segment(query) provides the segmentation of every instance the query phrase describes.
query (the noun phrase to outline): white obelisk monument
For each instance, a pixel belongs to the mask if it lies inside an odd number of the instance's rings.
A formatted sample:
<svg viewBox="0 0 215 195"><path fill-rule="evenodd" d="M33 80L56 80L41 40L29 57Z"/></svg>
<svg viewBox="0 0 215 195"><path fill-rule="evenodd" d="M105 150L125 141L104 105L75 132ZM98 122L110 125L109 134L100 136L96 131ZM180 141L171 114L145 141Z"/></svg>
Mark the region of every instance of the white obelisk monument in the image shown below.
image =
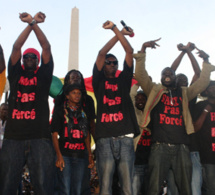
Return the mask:
<svg viewBox="0 0 215 195"><path fill-rule="evenodd" d="M72 10L71 19L70 36L69 53L68 70L69 72L72 69L79 69L79 9L75 7Z"/></svg>

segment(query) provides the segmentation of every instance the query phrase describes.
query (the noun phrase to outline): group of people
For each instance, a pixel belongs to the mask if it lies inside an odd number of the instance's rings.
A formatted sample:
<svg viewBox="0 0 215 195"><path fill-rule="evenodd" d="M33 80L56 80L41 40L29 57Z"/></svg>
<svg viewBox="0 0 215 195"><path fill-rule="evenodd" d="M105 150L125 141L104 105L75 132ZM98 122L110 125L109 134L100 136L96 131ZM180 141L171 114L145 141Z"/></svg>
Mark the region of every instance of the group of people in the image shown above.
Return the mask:
<svg viewBox="0 0 215 195"><path fill-rule="evenodd" d="M100 195L113 194L112 187L114 174L117 174L121 193L127 195L136 194L158 195L163 193L163 188L167 184L168 194L194 195L201 194L211 195L215 193L215 156L215 123L215 81L210 81L210 73L215 70L215 66L209 63L207 54L190 43L186 45L179 44L178 48L181 53L171 66L163 69L160 84L154 83L146 70L145 64L146 48L157 48L159 39L153 41L145 42L138 54L133 54L133 49L125 36L133 33L131 28L124 28L120 31L113 22L108 21L103 24L103 28L112 31L114 35L99 52L93 68L93 78L92 83L97 103L97 114L95 114L94 100L87 94L82 73L77 70L70 70L65 77L63 87L59 95L55 99L55 104L51 121L49 123L49 110L48 99L54 65L51 50L50 44L38 24L44 22L46 15L40 11L33 17L27 13L20 13L20 20L28 24L14 43L7 69L10 89L7 123L5 128L3 144L0 150L0 195L15 195L21 180L23 166L27 165L29 170L34 193L40 195L64 194L71 195L90 194L90 170L94 165L93 157L90 146L90 135L92 135L96 143L96 165L99 179ZM189 57L195 73L189 88L186 74L174 74L185 54ZM109 52L119 40L125 52L125 58L122 71L116 75L118 68L118 58ZM42 48L41 56L36 49L30 48L21 53L21 48L33 30ZM2 47L0 50L0 79L5 81L5 66ZM199 55L203 60L203 67L201 71L192 53L194 49L198 50ZM200 93L209 99L196 103L197 97ZM135 74L133 74L134 70L133 57L136 61ZM140 86L143 90L138 90Z"/></svg>

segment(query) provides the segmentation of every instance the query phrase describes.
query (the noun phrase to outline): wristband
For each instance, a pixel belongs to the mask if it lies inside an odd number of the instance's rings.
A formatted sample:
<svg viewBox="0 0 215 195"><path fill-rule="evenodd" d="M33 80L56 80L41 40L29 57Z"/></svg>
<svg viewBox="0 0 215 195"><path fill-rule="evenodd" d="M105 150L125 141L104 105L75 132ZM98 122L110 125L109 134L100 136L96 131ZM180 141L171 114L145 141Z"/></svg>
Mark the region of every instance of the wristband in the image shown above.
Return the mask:
<svg viewBox="0 0 215 195"><path fill-rule="evenodd" d="M114 24L111 29L112 30L117 26Z"/></svg>
<svg viewBox="0 0 215 195"><path fill-rule="evenodd" d="M204 112L208 113L209 111L206 109L204 109Z"/></svg>
<svg viewBox="0 0 215 195"><path fill-rule="evenodd" d="M36 20L34 19L31 21L32 22L28 24L31 26L33 26L36 22Z"/></svg>

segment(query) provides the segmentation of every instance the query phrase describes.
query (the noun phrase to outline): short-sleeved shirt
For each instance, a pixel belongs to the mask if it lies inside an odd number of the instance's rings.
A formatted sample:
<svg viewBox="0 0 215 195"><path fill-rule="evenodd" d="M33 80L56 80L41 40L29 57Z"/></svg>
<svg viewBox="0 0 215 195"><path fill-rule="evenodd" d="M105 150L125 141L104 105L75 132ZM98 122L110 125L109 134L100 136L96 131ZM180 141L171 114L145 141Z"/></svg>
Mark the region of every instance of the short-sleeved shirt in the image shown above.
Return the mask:
<svg viewBox="0 0 215 195"><path fill-rule="evenodd" d="M62 154L62 155L67 156L71 156L80 158L84 158L85 154L86 147L85 142L85 138L82 131L80 124L79 126L80 120L78 119L73 117L73 122L71 128L68 125L68 120L66 117L64 107L63 105L56 107L54 112L51 124L51 131L54 132L58 132L59 138L59 147ZM84 115L86 113L82 112L83 116Z"/></svg>
<svg viewBox="0 0 215 195"><path fill-rule="evenodd" d="M96 64L94 65L93 74L93 87L94 91L97 101L97 115L95 137L96 139L103 138L120 136L128 134L133 133L135 136L139 134L139 129L136 118L133 105L130 96L131 81L133 76L133 66L129 67L125 61L124 63L124 68L118 77L112 78L106 78L104 74L103 70L99 71Z"/></svg>
<svg viewBox="0 0 215 195"><path fill-rule="evenodd" d="M5 138L9 139L22 140L28 139L51 138L51 135L49 125L49 108L48 101L49 91L52 79L53 67L53 61L51 55L50 60L46 65L42 60L41 65L36 71L31 72L23 70L25 69L21 65L21 59L14 65L11 64L11 59L9 60L8 69L8 77L10 85L9 106L8 114L8 118L5 131Z"/></svg>

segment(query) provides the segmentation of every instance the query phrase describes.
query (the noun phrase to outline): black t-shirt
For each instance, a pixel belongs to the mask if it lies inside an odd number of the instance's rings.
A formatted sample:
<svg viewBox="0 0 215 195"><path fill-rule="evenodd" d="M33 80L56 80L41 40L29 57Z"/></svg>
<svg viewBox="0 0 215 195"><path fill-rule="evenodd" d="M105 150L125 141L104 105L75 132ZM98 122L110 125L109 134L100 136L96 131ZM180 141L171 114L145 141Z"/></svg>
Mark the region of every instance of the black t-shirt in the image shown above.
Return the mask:
<svg viewBox="0 0 215 195"><path fill-rule="evenodd" d="M49 127L49 107L48 102L49 90L52 79L53 67L52 55L48 64L44 64L42 60L40 68L39 66L36 71L32 72L25 71L23 67L20 60L13 66L11 64L11 60L9 60L8 69L8 77L10 84L9 109L8 118L4 138L9 139L21 140L28 139L51 138L51 135Z"/></svg>
<svg viewBox="0 0 215 195"><path fill-rule="evenodd" d="M177 88L179 89L169 91L168 93L164 93L161 98L160 100L153 110L151 115L152 121L151 126L152 124L152 142L156 142L156 141L165 143L176 144L189 144L189 138L186 132L186 131L182 114L182 92L180 88Z"/></svg>
<svg viewBox="0 0 215 195"><path fill-rule="evenodd" d="M215 164L215 107L213 104L212 107L212 111L208 113L204 122L201 129L196 133L198 136L199 141L200 145L200 158L202 163L205 164ZM193 120L196 121L199 117L203 111L205 107L208 103L207 99L206 101L202 101L197 103L194 110L196 111L193 114Z"/></svg>
<svg viewBox="0 0 215 195"><path fill-rule="evenodd" d="M136 136L139 134L139 129L136 118L133 105L129 94L130 92L132 76L133 76L133 66L129 67L124 61L124 70L120 73L119 77L113 78L106 78L103 71L104 70L98 71L96 64L94 65L93 74L93 86L95 94L97 101L97 119L95 135L95 139L115 136L119 136L132 133Z"/></svg>
<svg viewBox="0 0 215 195"><path fill-rule="evenodd" d="M72 126L68 125L69 118L66 116L65 112L66 112L63 105L56 107L54 112L51 124L51 131L54 132L58 132L59 138L59 147L62 154L62 155L67 156L71 156L80 158L84 158L85 156L86 145L85 144L85 138L81 128L82 125L80 125L81 121L84 117L86 118L85 114L82 110L81 112L81 116L80 114L78 118L74 117L75 115L74 113L73 115L73 119ZM89 127L89 125L87 129L88 131Z"/></svg>
<svg viewBox="0 0 215 195"><path fill-rule="evenodd" d="M143 129L143 130L140 140L139 140L135 154L135 165L141 165L148 164L149 155L150 155L151 139L151 134L147 131Z"/></svg>

